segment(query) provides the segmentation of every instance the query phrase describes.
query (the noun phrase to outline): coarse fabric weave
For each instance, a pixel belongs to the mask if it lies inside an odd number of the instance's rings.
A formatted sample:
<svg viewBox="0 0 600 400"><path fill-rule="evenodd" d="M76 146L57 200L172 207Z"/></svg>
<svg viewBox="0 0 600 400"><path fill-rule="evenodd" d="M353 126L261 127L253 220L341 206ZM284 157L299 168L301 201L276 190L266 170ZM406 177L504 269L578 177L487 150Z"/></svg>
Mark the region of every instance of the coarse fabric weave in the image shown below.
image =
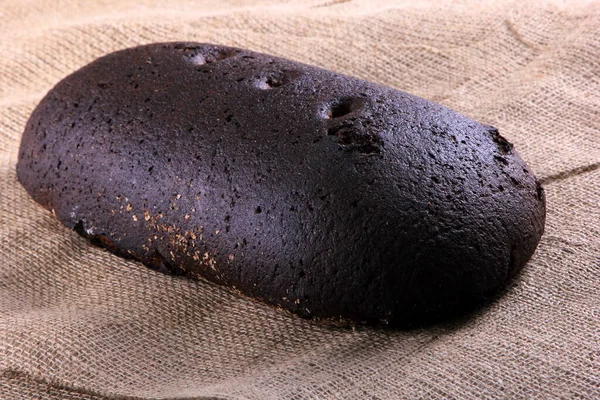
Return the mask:
<svg viewBox="0 0 600 400"><path fill-rule="evenodd" d="M600 399L600 3L585 1L554 2L510 1L496 2L458 1L286 0L152 1L0 0L0 399L443 399ZM211 284L167 276L93 246L63 225L28 196L15 177L18 145L28 116L44 94L65 76L105 53L141 44L182 40L210 42L274 54L380 83L442 103L480 121L498 127L545 184L548 210L546 232L533 258L501 299L473 315L436 326L410 331L367 328L346 329L328 327L284 313Z"/></svg>

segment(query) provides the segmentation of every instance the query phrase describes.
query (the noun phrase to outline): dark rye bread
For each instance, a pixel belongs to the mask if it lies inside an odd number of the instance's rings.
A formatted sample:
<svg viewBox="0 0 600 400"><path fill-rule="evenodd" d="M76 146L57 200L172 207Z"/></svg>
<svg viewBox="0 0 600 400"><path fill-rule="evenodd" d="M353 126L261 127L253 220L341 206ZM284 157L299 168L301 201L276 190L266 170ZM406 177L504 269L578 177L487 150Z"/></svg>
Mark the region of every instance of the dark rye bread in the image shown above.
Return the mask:
<svg viewBox="0 0 600 400"><path fill-rule="evenodd" d="M387 87L288 60L244 50L200 43L165 43L127 49L102 57L64 79L42 100L27 123L19 154L18 177L31 196L68 226L114 253L135 259L164 272L203 278L238 290L247 295L306 316L400 325L438 318L480 302L499 290L530 258L542 234L545 217L544 192L525 163L495 128L483 125L445 107Z"/></svg>

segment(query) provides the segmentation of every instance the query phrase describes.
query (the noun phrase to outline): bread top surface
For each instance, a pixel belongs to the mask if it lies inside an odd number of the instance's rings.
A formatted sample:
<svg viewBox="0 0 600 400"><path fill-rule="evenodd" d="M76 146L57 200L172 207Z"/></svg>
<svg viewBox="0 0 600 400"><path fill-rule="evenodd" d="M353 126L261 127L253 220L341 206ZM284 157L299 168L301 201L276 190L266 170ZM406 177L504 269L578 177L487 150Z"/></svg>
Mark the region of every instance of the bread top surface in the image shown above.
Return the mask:
<svg viewBox="0 0 600 400"><path fill-rule="evenodd" d="M447 108L397 90L300 63L240 49L197 43L164 43L123 50L98 59L61 81L36 108L26 127L19 156L18 177L35 200L53 211L62 222L89 237L100 238L108 249L158 268L164 268L235 287L244 293L304 315L348 318L361 321L407 321L470 303L501 287L531 256L543 231L545 212L543 190L511 145L494 130Z"/></svg>

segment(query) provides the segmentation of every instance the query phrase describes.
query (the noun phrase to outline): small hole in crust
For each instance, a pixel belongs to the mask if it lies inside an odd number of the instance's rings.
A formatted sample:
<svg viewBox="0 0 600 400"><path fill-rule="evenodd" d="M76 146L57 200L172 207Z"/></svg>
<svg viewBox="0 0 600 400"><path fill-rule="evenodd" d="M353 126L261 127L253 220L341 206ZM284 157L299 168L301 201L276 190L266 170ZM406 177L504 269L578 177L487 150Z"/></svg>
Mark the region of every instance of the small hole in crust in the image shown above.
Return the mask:
<svg viewBox="0 0 600 400"><path fill-rule="evenodd" d="M258 80L256 84L256 87L260 89L266 90L277 87L283 85L283 81L274 77L270 76L263 79Z"/></svg>
<svg viewBox="0 0 600 400"><path fill-rule="evenodd" d="M329 119L334 119L346 116L361 108L364 103L364 98L357 98L347 97L331 102L325 109L324 118Z"/></svg>
<svg viewBox="0 0 600 400"><path fill-rule="evenodd" d="M545 192L543 187L542 186L539 181L536 180L536 196L538 201L544 201L545 196Z"/></svg>
<svg viewBox="0 0 600 400"><path fill-rule="evenodd" d="M222 51L215 54L198 54L191 59L195 65L201 65L208 64L220 61L234 56L238 53L234 52L230 52Z"/></svg>
<svg viewBox="0 0 600 400"><path fill-rule="evenodd" d="M286 71L281 71L269 73L263 76L258 77L255 81L255 86L262 90L267 90L279 87L284 85L298 78L301 74L299 71L290 70Z"/></svg>
<svg viewBox="0 0 600 400"><path fill-rule="evenodd" d="M336 104L331 108L330 113L331 118L338 118L348 114L352 111L351 104L352 103L348 101L344 101L337 104Z"/></svg>
<svg viewBox="0 0 600 400"><path fill-rule="evenodd" d="M496 144L500 153L504 155L512 153L513 145L507 141L504 137L500 135L497 129L493 127L488 127L488 133L491 135L492 139Z"/></svg>
<svg viewBox="0 0 600 400"><path fill-rule="evenodd" d="M240 50L229 48L222 48L211 46L180 46L175 49L182 51L184 56L197 66L213 63L233 57L239 54Z"/></svg>
<svg viewBox="0 0 600 400"><path fill-rule="evenodd" d="M360 130L351 125L340 125L342 126L335 127L328 130L328 135L336 137L339 144L349 151L356 151L365 154L379 154L381 150L382 140L378 135Z"/></svg>

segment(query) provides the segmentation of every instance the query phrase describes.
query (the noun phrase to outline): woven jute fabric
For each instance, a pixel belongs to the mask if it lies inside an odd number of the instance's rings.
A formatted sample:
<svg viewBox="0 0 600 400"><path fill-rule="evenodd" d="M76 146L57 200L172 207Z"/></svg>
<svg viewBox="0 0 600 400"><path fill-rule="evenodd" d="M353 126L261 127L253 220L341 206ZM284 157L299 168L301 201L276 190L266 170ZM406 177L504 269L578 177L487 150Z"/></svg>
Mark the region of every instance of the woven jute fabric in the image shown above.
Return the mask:
<svg viewBox="0 0 600 400"><path fill-rule="evenodd" d="M153 1L0 0L0 399L172 399L205 398L230 399L600 399L600 4L596 2L465 1L275 0ZM443 104L500 129L545 184L548 207L546 232L535 254L504 296L488 307L462 319L412 331L365 328L333 328L291 316L211 284L166 276L93 246L68 229L28 197L16 179L15 168L19 143L27 118L40 99L60 79L103 54L139 44L178 40L213 42L279 55L398 88Z"/></svg>

